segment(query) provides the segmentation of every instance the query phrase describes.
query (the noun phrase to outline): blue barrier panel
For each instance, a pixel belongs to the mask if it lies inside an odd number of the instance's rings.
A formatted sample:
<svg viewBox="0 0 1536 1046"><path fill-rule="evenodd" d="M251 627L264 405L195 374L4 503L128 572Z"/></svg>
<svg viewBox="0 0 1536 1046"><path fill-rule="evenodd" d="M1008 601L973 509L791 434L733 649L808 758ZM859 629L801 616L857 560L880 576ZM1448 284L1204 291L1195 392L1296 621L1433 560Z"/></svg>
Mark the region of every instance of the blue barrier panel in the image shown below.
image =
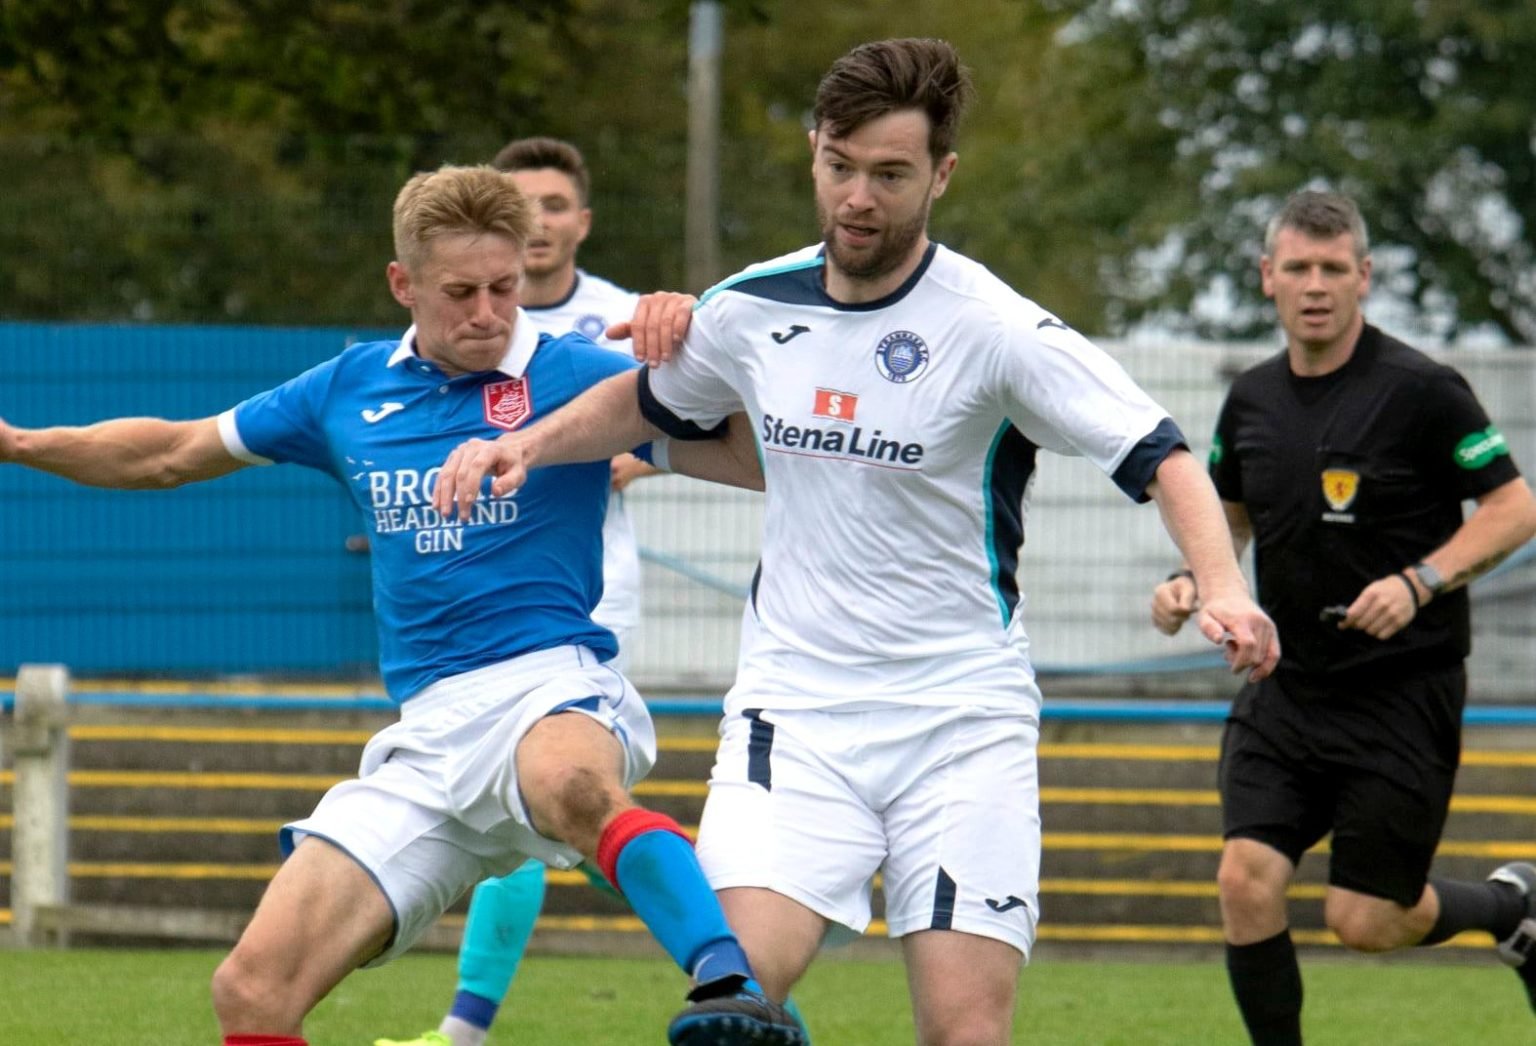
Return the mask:
<svg viewBox="0 0 1536 1046"><path fill-rule="evenodd" d="M22 661L66 663L74 673L221 673L346 672L367 669L377 661L367 557L346 552L345 540L361 528L355 511L331 478L300 468L250 468L220 480L169 491L135 492L89 489L28 469L0 468L0 672L13 672ZM0 356L7 370L0 386L0 416L23 427L74 424L133 414L191 420L216 414L379 332L304 329L0 323Z"/></svg>

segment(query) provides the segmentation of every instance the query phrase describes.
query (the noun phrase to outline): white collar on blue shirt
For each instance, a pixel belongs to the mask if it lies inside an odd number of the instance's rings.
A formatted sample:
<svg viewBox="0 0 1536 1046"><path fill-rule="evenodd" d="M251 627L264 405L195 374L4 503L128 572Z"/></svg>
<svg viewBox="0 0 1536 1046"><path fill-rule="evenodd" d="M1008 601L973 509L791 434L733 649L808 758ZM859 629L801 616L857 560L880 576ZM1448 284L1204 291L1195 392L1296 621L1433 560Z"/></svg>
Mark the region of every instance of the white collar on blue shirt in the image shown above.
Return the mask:
<svg viewBox="0 0 1536 1046"><path fill-rule="evenodd" d="M511 378L519 378L525 373L534 352L537 347L539 335L537 330L519 306L514 319L513 332L507 350L496 369ZM416 327L412 324L402 336L399 347L392 353L387 362L387 366L392 367L404 360L415 358L417 354L415 348Z"/></svg>

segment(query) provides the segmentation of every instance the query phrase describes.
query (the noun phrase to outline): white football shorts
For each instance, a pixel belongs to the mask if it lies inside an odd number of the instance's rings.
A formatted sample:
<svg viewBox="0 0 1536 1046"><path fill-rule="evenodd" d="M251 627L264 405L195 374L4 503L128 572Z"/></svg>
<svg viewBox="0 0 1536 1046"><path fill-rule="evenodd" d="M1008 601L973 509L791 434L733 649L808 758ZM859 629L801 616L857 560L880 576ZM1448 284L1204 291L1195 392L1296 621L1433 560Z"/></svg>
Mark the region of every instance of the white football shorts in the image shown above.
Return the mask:
<svg viewBox="0 0 1536 1046"><path fill-rule="evenodd" d="M828 944L845 941L870 926L873 878L882 871L888 935L894 938L929 929L961 931L1004 941L1029 958L1039 918L1038 893L1041 834L1037 764L1038 726L1036 719L969 707L892 706L878 710L749 711L725 718L697 844L698 857L713 888L756 887L771 889L802 904L829 920Z"/></svg>
<svg viewBox="0 0 1536 1046"><path fill-rule="evenodd" d="M513 755L520 740L540 719L559 711L578 711L607 727L625 751L625 788L633 787L655 764L655 728L639 695L624 677L585 648L568 646L541 651L440 680L402 704L400 720L376 734L363 749L358 778L331 787L309 817L283 826L280 842L285 856L306 835L325 839L355 859L377 883L394 911L396 931L388 949L368 965L378 965L404 952L466 890L486 878L508 874L530 857L556 868L571 868L582 859L578 851L535 832L519 791Z"/></svg>

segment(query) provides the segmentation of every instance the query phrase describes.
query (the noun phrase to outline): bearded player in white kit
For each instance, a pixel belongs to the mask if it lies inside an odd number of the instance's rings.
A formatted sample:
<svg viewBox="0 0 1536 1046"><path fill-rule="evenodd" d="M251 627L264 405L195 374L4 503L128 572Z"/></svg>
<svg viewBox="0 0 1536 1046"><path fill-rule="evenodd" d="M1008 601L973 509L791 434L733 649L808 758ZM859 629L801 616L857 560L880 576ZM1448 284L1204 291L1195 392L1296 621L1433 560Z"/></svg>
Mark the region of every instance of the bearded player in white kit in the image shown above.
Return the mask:
<svg viewBox="0 0 1536 1046"><path fill-rule="evenodd" d="M497 493L520 486L533 466L598 458L658 435L689 439L745 408L757 431L767 491L763 547L698 843L699 858L768 995L782 1000L824 942L867 927L873 878L882 872L889 934L902 940L919 1043L1009 1043L1018 973L1036 937L1040 840L1036 760L1040 698L1027 652L1014 573L1037 450L1087 456L1135 501L1153 500L1201 586L1200 631L1225 647L1231 668L1258 679L1272 671L1280 652L1272 624L1248 594L1214 490L1171 419L1114 362L1054 316L966 258L928 240L927 215L955 171L954 134L970 90L969 75L944 41L905 39L860 45L837 61L818 87L810 146L823 243L747 269L704 295L676 359L614 379L511 438L466 442L446 460L434 502L442 512L469 510L487 473Z"/></svg>

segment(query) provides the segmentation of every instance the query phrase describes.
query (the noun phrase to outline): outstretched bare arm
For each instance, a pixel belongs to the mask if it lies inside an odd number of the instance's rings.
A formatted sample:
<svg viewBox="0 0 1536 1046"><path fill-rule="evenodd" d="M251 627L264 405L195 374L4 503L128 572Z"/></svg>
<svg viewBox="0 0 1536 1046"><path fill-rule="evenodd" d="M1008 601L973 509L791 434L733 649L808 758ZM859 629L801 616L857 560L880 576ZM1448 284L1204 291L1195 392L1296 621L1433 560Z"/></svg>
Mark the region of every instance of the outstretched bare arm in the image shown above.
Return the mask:
<svg viewBox="0 0 1536 1046"><path fill-rule="evenodd" d="M188 421L169 421L157 418L139 417L108 420L82 427L18 428L0 420L0 463L13 463L58 475L85 485L123 489L164 489L225 475L248 464L228 453L219 434L217 418Z"/></svg>

